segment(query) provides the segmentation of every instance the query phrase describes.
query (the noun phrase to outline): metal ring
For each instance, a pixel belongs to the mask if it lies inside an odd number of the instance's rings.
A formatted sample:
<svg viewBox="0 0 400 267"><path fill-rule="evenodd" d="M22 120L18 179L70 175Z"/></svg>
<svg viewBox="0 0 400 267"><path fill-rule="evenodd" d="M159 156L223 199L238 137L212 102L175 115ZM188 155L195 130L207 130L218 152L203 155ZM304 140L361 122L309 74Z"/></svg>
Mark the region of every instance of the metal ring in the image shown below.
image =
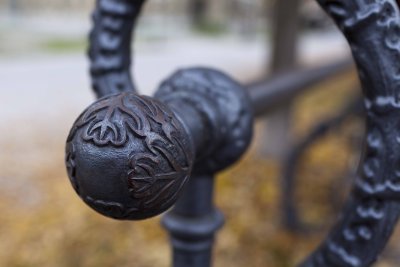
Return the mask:
<svg viewBox="0 0 400 267"><path fill-rule="evenodd" d="M299 266L308 267L321 267L346 266L357 267L370 266L375 260L386 244L398 219L400 208L400 136L398 119L400 115L400 68L396 65L400 60L400 17L398 4L393 0L352 1L346 0L317 0L320 4L334 19L349 41L358 69L365 97L365 104L367 112L367 132L365 156L360 168L360 174L339 220L327 238L311 256ZM98 0L94 16L95 27L91 35L90 57L93 86L98 96L134 89L130 76L130 44L132 29L144 0L134 1Z"/></svg>

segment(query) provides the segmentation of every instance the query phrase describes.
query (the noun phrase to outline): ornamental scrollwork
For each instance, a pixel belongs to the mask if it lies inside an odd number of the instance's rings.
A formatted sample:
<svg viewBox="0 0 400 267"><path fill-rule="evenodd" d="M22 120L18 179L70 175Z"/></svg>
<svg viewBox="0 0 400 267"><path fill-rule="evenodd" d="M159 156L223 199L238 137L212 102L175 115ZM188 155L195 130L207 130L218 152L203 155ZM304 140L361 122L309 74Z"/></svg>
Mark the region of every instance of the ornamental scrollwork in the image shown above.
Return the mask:
<svg viewBox="0 0 400 267"><path fill-rule="evenodd" d="M91 61L91 67L92 85L95 92L100 97L110 94L127 91L131 91L135 89L129 71L131 62L130 55L131 32L136 21L131 18L137 17L145 0L137 0L133 1L127 0L116 1L110 0L97 0L96 8L93 14L94 27L90 34L90 45L89 54Z"/></svg>
<svg viewBox="0 0 400 267"><path fill-rule="evenodd" d="M399 140L400 130L400 90L400 15L398 3L394 0L359 0L355 1L339 0L319 0L320 4L333 18L348 40L356 63L365 98L364 97L367 119L367 132L363 157L355 182L352 193L336 225L325 241L319 247L301 266L308 267L330 267L335 266L362 267L369 266L374 263L389 239L400 214L400 144Z"/></svg>

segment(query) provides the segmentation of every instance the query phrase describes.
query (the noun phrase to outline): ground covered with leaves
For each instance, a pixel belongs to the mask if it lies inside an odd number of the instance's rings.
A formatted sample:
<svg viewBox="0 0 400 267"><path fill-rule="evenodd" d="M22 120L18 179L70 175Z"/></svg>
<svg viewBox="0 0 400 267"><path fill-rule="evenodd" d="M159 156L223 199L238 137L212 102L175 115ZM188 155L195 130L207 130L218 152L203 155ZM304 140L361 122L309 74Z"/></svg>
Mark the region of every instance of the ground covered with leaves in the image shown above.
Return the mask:
<svg viewBox="0 0 400 267"><path fill-rule="evenodd" d="M0 167L0 266L11 267L115 267L149 267L170 265L170 250L166 233L161 229L158 218L137 222L119 222L102 217L86 207L74 192L68 181L63 161L64 142L67 132L48 129L47 125L36 125L37 131L24 131L20 125L14 129L10 126L2 132ZM331 131L307 150L297 168L297 179L296 202L307 230L301 233L293 233L284 229L281 224L280 193L281 166L277 160L265 157L259 149L261 143L269 142L262 137L263 122L258 122L255 140L251 149L240 162L217 177L216 204L226 216L226 225L217 236L215 252L215 266L244 267L278 267L295 266L322 240L337 216L344 198L351 185L351 174L359 159L359 150L354 146L355 140L362 138L363 122L358 118L350 116L342 125ZM318 122L335 114L351 96L358 94L357 81L354 73L349 73L318 86L299 98L293 105L293 131L295 140L301 140ZM399 262L400 248L396 247L397 233L377 267L397 266Z"/></svg>

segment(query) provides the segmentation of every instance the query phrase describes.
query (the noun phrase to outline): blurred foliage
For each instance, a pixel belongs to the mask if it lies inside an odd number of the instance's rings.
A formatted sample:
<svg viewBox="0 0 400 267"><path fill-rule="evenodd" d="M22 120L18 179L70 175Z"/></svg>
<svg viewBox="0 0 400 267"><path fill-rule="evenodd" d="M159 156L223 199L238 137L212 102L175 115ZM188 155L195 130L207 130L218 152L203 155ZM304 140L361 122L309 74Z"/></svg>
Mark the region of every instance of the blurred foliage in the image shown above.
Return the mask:
<svg viewBox="0 0 400 267"><path fill-rule="evenodd" d="M159 225L159 218L138 222L118 222L100 216L84 205L75 194L67 179L63 159L64 136L38 124L36 132L14 131L10 128L2 132L0 162L0 266L11 267L115 267L140 267L169 266L170 252L166 234ZM279 191L280 166L276 161L262 157L256 149L263 140L258 126L256 139L249 153L235 166L218 176L216 202L226 216L226 225L218 235L215 252L215 266L289 267L299 262L318 244L332 224L351 182L348 176L349 168L357 163L359 151L354 146L352 140L362 138L363 124L359 119L349 118L343 125L318 141L304 156L298 168L298 181L297 194L298 204L304 220L310 227L310 231L299 234L291 233L280 228ZM328 116L333 115L351 95L357 94L357 80L354 73L349 73L317 87L298 99L293 108L293 125L297 140L305 135L311 127ZM399 238L395 237L378 267L398 266L396 243Z"/></svg>
<svg viewBox="0 0 400 267"><path fill-rule="evenodd" d="M72 52L81 51L85 50L88 45L86 39L80 38L54 38L46 40L40 44L40 48L45 51L50 52L60 53L65 52Z"/></svg>
<svg viewBox="0 0 400 267"><path fill-rule="evenodd" d="M228 28L220 23L209 21L204 21L204 22L197 24L193 27L193 30L197 33L203 35L212 37L219 36L220 36L227 33L228 29Z"/></svg>

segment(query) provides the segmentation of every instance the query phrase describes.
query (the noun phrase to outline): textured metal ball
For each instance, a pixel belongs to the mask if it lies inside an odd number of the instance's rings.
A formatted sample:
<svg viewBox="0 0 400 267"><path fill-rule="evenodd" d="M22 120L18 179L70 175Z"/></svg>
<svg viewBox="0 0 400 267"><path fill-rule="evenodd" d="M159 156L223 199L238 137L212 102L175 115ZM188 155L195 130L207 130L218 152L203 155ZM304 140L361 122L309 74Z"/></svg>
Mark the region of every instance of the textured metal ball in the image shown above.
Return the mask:
<svg viewBox="0 0 400 267"><path fill-rule="evenodd" d="M131 220L148 218L162 213L174 204L191 171L193 160L194 147L184 127L180 121L167 106L156 100L143 96L139 96L130 91L102 98L93 104L83 112L74 124L67 139L66 152L66 164L69 177L74 189L87 204L99 213L112 218Z"/></svg>

